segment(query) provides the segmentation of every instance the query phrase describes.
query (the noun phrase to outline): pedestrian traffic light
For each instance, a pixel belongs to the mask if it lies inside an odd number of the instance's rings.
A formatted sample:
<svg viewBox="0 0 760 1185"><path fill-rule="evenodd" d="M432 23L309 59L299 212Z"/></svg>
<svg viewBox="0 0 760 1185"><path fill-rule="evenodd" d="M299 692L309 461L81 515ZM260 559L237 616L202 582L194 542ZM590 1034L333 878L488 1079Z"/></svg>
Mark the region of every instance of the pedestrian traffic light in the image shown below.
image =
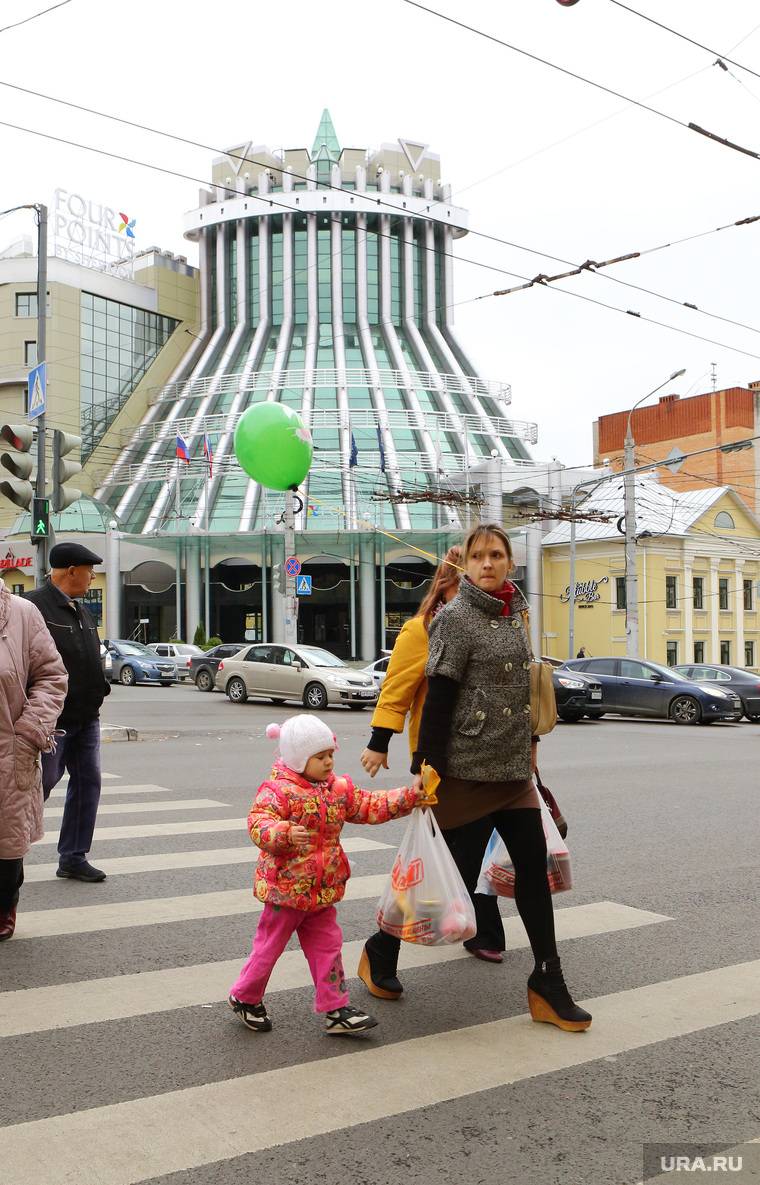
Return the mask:
<svg viewBox="0 0 760 1185"><path fill-rule="evenodd" d="M65 433L56 429L53 433L53 459L52 508L55 513L61 512L81 497L81 490L63 488L65 483L82 470L82 465L74 461L64 460L65 456L74 449L80 447L82 442L81 437Z"/></svg>
<svg viewBox="0 0 760 1185"><path fill-rule="evenodd" d="M0 482L0 492L13 503L23 509L29 509L35 492L30 479L33 469L33 460L28 454L34 441L33 428L27 424L23 425L3 424L0 428L0 439L14 449L15 453L4 452L0 457L0 465L11 477Z"/></svg>
<svg viewBox="0 0 760 1185"><path fill-rule="evenodd" d="M32 514L30 535L33 543L41 539L47 539L49 535L49 499L34 497L32 501Z"/></svg>
<svg viewBox="0 0 760 1185"><path fill-rule="evenodd" d="M283 595L286 590L286 578L283 563L277 563L272 566L272 581L273 587L277 589Z"/></svg>

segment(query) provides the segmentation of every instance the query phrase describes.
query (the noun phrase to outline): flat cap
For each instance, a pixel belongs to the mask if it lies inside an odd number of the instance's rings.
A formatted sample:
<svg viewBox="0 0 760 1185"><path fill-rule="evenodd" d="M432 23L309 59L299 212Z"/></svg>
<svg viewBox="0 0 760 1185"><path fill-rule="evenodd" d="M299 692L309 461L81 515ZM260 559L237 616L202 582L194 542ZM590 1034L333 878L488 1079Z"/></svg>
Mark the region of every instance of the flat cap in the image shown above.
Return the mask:
<svg viewBox="0 0 760 1185"><path fill-rule="evenodd" d="M73 566L101 564L103 559L81 544L72 542L64 542L56 545L50 550L49 557L50 568L64 569Z"/></svg>

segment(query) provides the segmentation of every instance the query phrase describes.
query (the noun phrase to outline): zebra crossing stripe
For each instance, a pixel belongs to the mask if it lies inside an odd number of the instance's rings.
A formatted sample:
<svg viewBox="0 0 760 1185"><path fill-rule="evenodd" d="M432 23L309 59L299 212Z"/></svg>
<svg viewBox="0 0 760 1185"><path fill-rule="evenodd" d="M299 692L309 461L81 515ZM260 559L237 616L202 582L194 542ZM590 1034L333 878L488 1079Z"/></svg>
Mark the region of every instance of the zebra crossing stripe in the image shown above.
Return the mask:
<svg viewBox="0 0 760 1185"><path fill-rule="evenodd" d="M219 808L228 808L228 804L213 799L192 799L161 802L150 802L140 801L133 803L114 803L100 804L98 808L98 817L111 814L142 813ZM62 806L46 807L44 815L46 821L62 817L65 808Z"/></svg>
<svg viewBox="0 0 760 1185"><path fill-rule="evenodd" d="M95 844L131 839L212 833L227 831L237 831L246 834L246 817L239 816L235 818L199 820L135 825L97 826L95 834ZM51 831L35 843L33 851L42 845L58 845L58 833Z"/></svg>
<svg viewBox="0 0 760 1185"><path fill-rule="evenodd" d="M198 851L184 851L97 860L97 865L109 876L205 867L218 867L243 863L255 863L260 852L245 836L242 842L246 846ZM392 846L387 844L359 837L347 837L342 839L342 847L348 854L353 853L386 849ZM25 865L24 875L25 883L40 882L54 878L58 866L56 862L29 866Z"/></svg>
<svg viewBox="0 0 760 1185"><path fill-rule="evenodd" d="M0 1131L0 1158L6 1179L36 1185L127 1185L377 1121L583 1064L757 1015L760 1010L760 960L630 989L583 1002L595 1016L592 1027L581 1034L568 1034L548 1025L535 1025L527 1014L372 1048L352 1049L343 1054L227 1080L11 1126ZM276 1041L276 1034L249 1038L258 1043ZM335 1082L340 1079L340 1105L336 1107ZM314 1043L324 1040L315 1024Z"/></svg>
<svg viewBox="0 0 760 1185"><path fill-rule="evenodd" d="M0 993L0 1038L120 1019L224 1000L239 972L244 955L238 959L15 991ZM611 902L561 908L556 913L557 937L561 941L634 928L671 920L665 916ZM278 960L267 990L267 999L274 993L311 985L310 971L300 951L288 951ZM462 946L433 948L402 943L400 963L401 971L470 958ZM503 920L507 950L526 948L528 941L519 918L513 916ZM349 978L357 967L364 940L343 944L343 962Z"/></svg>
<svg viewBox="0 0 760 1185"><path fill-rule="evenodd" d="M170 794L176 792L170 788L163 786L151 784L125 784L123 785L109 785L101 788L101 797L107 795L120 795L142 793L157 793ZM65 797L69 782L64 783L60 782L51 792L49 798Z"/></svg>

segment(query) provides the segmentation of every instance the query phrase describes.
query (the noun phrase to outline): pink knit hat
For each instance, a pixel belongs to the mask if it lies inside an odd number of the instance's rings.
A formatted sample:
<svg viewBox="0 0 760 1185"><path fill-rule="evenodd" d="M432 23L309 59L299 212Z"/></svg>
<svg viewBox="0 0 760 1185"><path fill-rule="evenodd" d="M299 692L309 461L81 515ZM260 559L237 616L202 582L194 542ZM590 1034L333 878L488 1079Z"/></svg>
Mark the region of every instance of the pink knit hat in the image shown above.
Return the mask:
<svg viewBox="0 0 760 1185"><path fill-rule="evenodd" d="M337 740L331 729L314 715L304 714L289 718L282 725L270 724L266 729L267 738L280 740L279 752L283 763L290 769L298 773L303 772L310 757L324 750L337 748Z"/></svg>

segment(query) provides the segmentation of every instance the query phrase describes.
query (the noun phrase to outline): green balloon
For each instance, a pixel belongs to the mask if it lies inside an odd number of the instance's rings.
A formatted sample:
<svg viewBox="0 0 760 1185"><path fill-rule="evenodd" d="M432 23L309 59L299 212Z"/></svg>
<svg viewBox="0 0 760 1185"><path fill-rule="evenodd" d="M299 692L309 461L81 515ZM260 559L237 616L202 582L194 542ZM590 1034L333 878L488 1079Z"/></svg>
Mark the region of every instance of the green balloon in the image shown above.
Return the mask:
<svg viewBox="0 0 760 1185"><path fill-rule="evenodd" d="M267 488L282 491L298 488L309 470L313 455L313 444L311 434L298 413L293 409L276 402L262 402L248 407L239 420L234 434L234 450L240 465L251 478Z"/></svg>

